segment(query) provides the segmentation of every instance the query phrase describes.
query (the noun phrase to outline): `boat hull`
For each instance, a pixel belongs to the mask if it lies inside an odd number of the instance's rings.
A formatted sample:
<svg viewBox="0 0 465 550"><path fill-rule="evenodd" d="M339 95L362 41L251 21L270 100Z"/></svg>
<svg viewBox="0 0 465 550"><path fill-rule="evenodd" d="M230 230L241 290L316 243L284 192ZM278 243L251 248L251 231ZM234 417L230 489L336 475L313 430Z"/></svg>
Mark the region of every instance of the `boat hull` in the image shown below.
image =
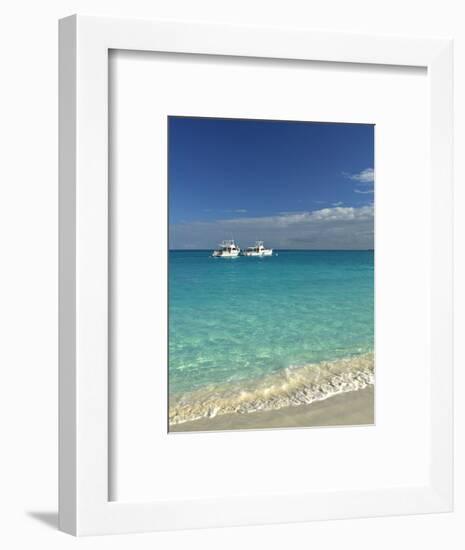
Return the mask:
<svg viewBox="0 0 465 550"><path fill-rule="evenodd" d="M263 251L258 252L248 251L244 252L245 257L246 256L253 257L257 257L272 256L273 251L272 249L268 249Z"/></svg>
<svg viewBox="0 0 465 550"><path fill-rule="evenodd" d="M219 253L215 251L212 255L213 257L218 258L234 258L238 257L240 253L239 251L235 252L228 253L219 252Z"/></svg>

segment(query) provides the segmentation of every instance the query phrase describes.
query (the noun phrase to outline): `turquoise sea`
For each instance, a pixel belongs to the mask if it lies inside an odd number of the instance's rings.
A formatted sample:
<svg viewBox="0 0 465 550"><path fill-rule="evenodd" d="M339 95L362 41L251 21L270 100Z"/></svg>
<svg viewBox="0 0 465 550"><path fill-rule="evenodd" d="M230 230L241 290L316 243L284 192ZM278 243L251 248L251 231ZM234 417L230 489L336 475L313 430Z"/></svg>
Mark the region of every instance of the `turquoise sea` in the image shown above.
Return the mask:
<svg viewBox="0 0 465 550"><path fill-rule="evenodd" d="M229 412L245 412L308 402L342 391L359 388L373 382L374 321L374 251L299 251L277 250L272 257L211 258L211 251L169 251L169 372L170 422L174 423Z"/></svg>

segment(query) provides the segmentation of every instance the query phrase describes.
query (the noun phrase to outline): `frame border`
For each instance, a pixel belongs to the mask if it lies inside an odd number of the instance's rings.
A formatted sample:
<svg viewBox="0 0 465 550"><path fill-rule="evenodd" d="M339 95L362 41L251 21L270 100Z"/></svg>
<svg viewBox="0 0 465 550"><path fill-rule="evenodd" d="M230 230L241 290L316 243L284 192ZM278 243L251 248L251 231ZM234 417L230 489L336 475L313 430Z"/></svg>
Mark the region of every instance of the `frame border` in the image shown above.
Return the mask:
<svg viewBox="0 0 465 550"><path fill-rule="evenodd" d="M107 18L73 15L59 21L59 401L59 529L74 535L109 534L191 528L244 525L453 511L453 369L452 222L453 40L378 36L248 26ZM342 491L238 497L133 503L109 501L108 387L108 55L110 49L119 49L353 63L427 67L430 102L429 113L432 204L430 326L431 447L429 484L422 486L356 491Z"/></svg>

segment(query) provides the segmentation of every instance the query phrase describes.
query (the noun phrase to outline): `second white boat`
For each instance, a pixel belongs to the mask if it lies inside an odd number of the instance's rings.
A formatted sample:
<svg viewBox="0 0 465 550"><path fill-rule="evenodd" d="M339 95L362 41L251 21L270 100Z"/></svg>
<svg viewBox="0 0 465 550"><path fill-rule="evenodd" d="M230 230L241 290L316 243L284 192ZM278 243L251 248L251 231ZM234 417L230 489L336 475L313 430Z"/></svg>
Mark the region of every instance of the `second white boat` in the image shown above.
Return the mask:
<svg viewBox="0 0 465 550"><path fill-rule="evenodd" d="M255 245L247 248L242 252L246 256L254 256L259 257L268 256L272 256L273 252L273 249L268 249L264 247L264 242L262 241L256 241Z"/></svg>

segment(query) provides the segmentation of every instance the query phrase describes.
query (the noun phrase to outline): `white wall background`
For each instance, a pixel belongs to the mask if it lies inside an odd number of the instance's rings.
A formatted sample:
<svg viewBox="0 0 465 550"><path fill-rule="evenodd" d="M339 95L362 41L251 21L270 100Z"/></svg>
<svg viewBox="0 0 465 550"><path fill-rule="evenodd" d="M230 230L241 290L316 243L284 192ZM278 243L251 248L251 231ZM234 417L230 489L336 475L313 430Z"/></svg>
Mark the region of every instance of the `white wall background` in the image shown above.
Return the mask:
<svg viewBox="0 0 465 550"><path fill-rule="evenodd" d="M232 0L227 2L218 0L43 0L10 0L3 3L0 18L0 401L0 545L4 548L160 548L200 548L204 549L310 547L320 550L340 548L364 550L416 547L426 549L446 548L452 550L465 548L465 404L461 389L465 386L463 333L465 326L465 293L461 280L465 280L465 249L463 245L465 193L461 184L465 175L465 21L461 0ZM57 475L57 19L75 12L84 14L247 23L357 32L451 37L455 38L456 150L456 394L456 512L450 514L230 529L205 530L84 539L77 540L56 531Z"/></svg>

